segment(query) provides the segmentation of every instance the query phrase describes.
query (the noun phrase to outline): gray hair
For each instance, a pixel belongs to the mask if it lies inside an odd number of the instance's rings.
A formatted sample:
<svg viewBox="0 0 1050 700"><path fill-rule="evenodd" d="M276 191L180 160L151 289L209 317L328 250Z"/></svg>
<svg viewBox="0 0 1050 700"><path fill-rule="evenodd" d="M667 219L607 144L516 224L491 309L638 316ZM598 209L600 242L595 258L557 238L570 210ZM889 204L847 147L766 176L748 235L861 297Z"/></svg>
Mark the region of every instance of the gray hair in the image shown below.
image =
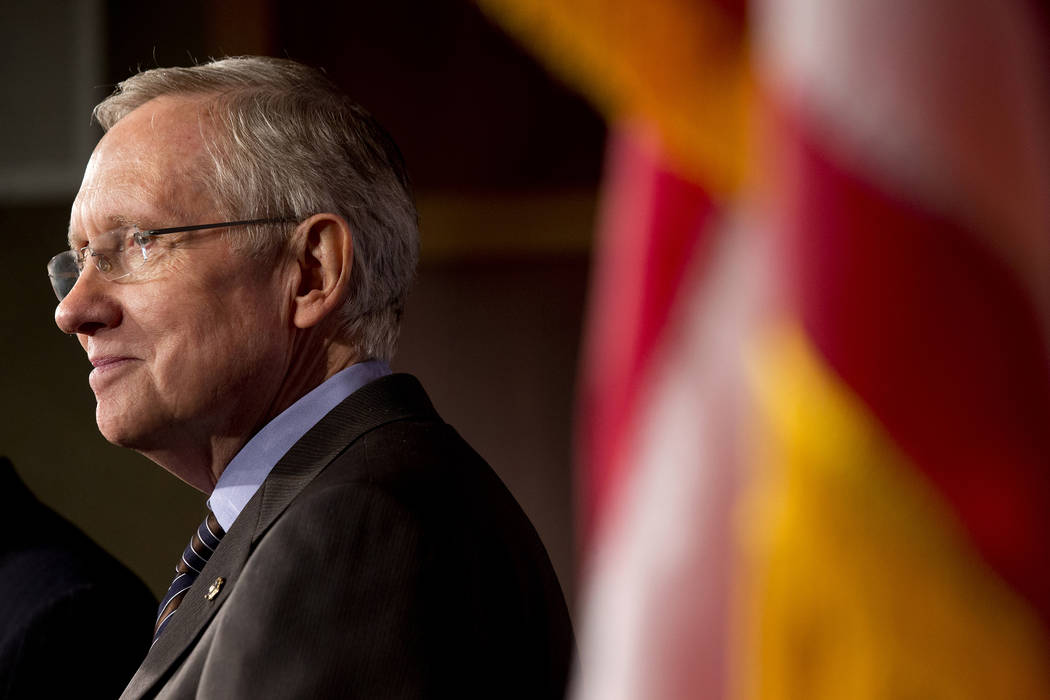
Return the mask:
<svg viewBox="0 0 1050 700"><path fill-rule="evenodd" d="M319 71L289 60L261 57L235 57L191 67L158 68L141 72L120 83L114 93L95 107L94 117L105 130L151 99L162 96L203 96L213 128L207 130L206 146L214 166L212 173L203 173L225 214L231 219L291 217L300 221L316 213L329 212L344 217L353 232L353 260L348 301L338 316L339 334L351 342L362 358L390 360L395 351L401 314L415 275L419 243L418 218L401 152L387 133L369 113L354 103ZM249 226L246 239L253 252L273 251L288 238L276 238L274 226Z"/></svg>

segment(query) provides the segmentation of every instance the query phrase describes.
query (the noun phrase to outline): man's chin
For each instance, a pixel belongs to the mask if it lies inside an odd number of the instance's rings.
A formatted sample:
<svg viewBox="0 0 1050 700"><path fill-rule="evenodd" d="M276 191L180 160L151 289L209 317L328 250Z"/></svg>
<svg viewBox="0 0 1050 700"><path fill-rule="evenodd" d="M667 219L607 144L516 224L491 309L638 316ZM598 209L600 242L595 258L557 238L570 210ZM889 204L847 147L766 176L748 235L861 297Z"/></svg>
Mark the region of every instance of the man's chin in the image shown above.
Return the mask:
<svg viewBox="0 0 1050 700"><path fill-rule="evenodd" d="M138 436L115 430L108 429L99 425L100 434L110 443L117 446L139 451L147 448L145 442Z"/></svg>
<svg viewBox="0 0 1050 700"><path fill-rule="evenodd" d="M107 414L100 405L96 410L96 422L102 436L109 442L117 446L134 450L194 488L206 494L210 493L214 486L214 478L207 469L198 464L184 461L186 454L172 439L177 433L170 423L157 422L152 424L142 421L129 421L126 416Z"/></svg>
<svg viewBox="0 0 1050 700"><path fill-rule="evenodd" d="M101 434L111 444L139 451L149 449L157 443L157 430L148 430L146 426L136 424L125 416L116 416L108 414L100 403L96 410L96 423Z"/></svg>

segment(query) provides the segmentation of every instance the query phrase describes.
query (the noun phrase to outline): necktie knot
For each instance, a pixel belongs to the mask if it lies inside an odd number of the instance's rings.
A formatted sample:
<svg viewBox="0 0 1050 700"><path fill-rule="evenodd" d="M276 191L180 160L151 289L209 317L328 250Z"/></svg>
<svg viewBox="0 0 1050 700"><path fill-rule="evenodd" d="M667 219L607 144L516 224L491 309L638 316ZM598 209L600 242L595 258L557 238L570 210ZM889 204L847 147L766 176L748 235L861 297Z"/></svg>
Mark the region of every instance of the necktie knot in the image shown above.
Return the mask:
<svg viewBox="0 0 1050 700"><path fill-rule="evenodd" d="M210 512L194 534L175 568L176 574L159 607L153 640L155 642L171 619L183 599L223 537L225 533L212 512Z"/></svg>

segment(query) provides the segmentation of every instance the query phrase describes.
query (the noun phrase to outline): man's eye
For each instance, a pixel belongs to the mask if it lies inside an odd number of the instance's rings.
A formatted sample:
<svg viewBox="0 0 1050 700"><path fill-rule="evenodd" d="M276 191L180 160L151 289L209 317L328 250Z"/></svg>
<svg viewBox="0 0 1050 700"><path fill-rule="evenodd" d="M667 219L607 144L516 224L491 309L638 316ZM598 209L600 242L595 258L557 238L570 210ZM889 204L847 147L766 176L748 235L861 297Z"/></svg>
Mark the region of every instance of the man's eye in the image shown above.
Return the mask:
<svg viewBox="0 0 1050 700"><path fill-rule="evenodd" d="M155 237L138 231L135 231L128 242L129 247L148 249L154 242Z"/></svg>

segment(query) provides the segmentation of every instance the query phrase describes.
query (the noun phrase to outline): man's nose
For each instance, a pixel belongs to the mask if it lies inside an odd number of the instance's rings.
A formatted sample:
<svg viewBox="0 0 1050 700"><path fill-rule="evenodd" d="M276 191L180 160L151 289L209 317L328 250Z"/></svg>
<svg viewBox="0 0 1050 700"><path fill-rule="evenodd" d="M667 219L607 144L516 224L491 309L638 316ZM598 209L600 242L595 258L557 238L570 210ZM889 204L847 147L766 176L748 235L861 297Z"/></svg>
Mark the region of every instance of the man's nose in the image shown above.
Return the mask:
<svg viewBox="0 0 1050 700"><path fill-rule="evenodd" d="M119 325L122 316L121 307L112 294L112 283L105 280L90 262L85 267L70 292L59 302L55 312L55 321L59 328L67 334L81 334L90 336L101 330Z"/></svg>

